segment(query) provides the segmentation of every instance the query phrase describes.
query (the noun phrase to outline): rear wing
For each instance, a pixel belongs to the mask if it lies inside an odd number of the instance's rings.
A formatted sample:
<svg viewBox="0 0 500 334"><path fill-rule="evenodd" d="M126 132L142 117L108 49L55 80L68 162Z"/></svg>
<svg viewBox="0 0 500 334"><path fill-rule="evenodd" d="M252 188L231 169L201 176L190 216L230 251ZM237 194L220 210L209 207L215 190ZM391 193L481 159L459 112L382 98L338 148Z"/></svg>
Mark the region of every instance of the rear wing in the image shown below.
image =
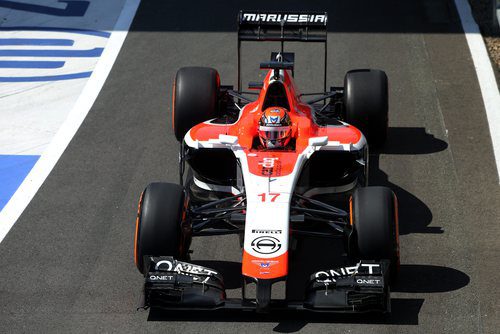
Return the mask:
<svg viewBox="0 0 500 334"><path fill-rule="evenodd" d="M277 41L281 42L281 52L284 53L284 42L315 42L324 44L324 91L326 91L327 55L327 26L328 16L327 12L278 12L240 11L238 17L238 54L237 58L238 92L241 92L241 42L246 41Z"/></svg>

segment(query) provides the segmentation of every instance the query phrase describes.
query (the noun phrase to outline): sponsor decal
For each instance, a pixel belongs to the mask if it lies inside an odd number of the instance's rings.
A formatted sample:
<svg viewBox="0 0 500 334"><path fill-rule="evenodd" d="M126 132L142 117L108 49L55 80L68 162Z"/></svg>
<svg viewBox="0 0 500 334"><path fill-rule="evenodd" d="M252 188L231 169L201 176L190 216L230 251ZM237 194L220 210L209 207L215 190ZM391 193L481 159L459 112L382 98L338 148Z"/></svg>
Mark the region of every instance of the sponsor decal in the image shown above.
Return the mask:
<svg viewBox="0 0 500 334"><path fill-rule="evenodd" d="M383 282L382 281L381 279L366 279L358 278L357 280L356 278L356 283L360 284L361 285L379 285Z"/></svg>
<svg viewBox="0 0 500 334"><path fill-rule="evenodd" d="M174 276L170 275L150 275L149 278L152 281L170 281L174 280Z"/></svg>
<svg viewBox="0 0 500 334"><path fill-rule="evenodd" d="M270 116L269 119L270 122L275 124L278 123L279 119L279 116Z"/></svg>
<svg viewBox="0 0 500 334"><path fill-rule="evenodd" d="M279 264L279 261L271 260L252 260L251 262L256 265L260 268L259 274L263 275L272 273L271 272L271 267L277 264Z"/></svg>
<svg viewBox="0 0 500 334"><path fill-rule="evenodd" d="M267 260L260 259L256 260L252 260L251 262L256 265L262 268L269 268L279 263L279 261L273 260Z"/></svg>
<svg viewBox="0 0 500 334"><path fill-rule="evenodd" d="M258 163L262 168L261 170L261 174L265 176L269 176L273 175L276 176L280 176L281 174L281 163L278 158L271 158L265 157L267 158L263 158L263 160Z"/></svg>
<svg viewBox="0 0 500 334"><path fill-rule="evenodd" d="M264 229L254 229L253 228L252 233L259 234L281 234L282 232L282 230L278 230Z"/></svg>
<svg viewBox="0 0 500 334"><path fill-rule="evenodd" d="M264 168L270 168L272 169L275 165L277 160L279 160L280 159L275 157L271 158L265 157L266 158L262 158L264 159L257 164L261 165Z"/></svg>
<svg viewBox="0 0 500 334"><path fill-rule="evenodd" d="M0 39L0 69L3 69L0 78L0 82L18 83L29 82L45 82L78 79L90 77L97 61L102 54L107 41L111 34L104 31L76 29L16 27L0 28L4 37ZM91 45L90 49L87 45Z"/></svg>
<svg viewBox="0 0 500 334"><path fill-rule="evenodd" d="M251 243L251 246L254 251L260 254L264 254L266 255L276 253L281 247L281 243L277 238L270 236L263 236L255 238Z"/></svg>
<svg viewBox="0 0 500 334"><path fill-rule="evenodd" d="M258 23L261 22L273 22L277 23L281 22L290 23L321 23L326 24L327 20L327 15L323 14L289 14L267 13L243 13L242 22Z"/></svg>
<svg viewBox="0 0 500 334"><path fill-rule="evenodd" d="M359 263L358 265L349 267L344 267L330 270L326 271L319 271L314 274L316 281L322 283L335 283L337 278L344 278L356 274L360 271L366 272L366 273L371 275L376 274L380 274L380 264L366 263ZM373 279L374 282L376 279Z"/></svg>
<svg viewBox="0 0 500 334"><path fill-rule="evenodd" d="M210 278L210 276L216 275L217 272L204 267L188 263L176 261L162 260L156 263L155 270L174 272L180 274L192 276L194 281L202 281L202 283L206 283ZM199 277L195 275L202 275L208 277Z"/></svg>

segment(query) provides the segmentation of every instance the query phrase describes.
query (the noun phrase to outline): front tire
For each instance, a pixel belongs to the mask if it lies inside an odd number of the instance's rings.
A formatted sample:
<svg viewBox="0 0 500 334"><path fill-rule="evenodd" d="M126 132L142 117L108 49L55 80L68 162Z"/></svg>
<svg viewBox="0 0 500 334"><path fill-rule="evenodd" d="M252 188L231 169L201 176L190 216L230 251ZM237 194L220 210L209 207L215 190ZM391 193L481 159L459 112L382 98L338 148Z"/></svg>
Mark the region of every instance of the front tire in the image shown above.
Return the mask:
<svg viewBox="0 0 500 334"><path fill-rule="evenodd" d="M399 255L398 219L397 214L397 200L395 195L388 187L366 187L357 189L352 196L351 210L352 222L356 237L357 258L364 260L374 260L378 261L384 259L390 260L390 271L392 279L396 279L399 271L400 260Z"/></svg>
<svg viewBox="0 0 500 334"><path fill-rule="evenodd" d="M139 203L138 215L136 222L134 257L137 268L141 273L146 274L147 269L144 265L144 256L170 256L177 257L181 256L181 223L184 204L184 194L183 187L177 184L163 183L151 183L146 188L142 194Z"/></svg>

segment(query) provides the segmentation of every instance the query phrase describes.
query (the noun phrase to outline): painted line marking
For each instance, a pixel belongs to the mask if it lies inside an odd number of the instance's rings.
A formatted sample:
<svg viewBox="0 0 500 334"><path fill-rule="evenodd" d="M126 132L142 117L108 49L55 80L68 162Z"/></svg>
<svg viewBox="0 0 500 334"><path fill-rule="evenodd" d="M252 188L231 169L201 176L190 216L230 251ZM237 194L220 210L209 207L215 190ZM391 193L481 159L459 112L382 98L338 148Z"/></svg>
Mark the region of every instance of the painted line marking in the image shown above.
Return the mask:
<svg viewBox="0 0 500 334"><path fill-rule="evenodd" d="M111 32L86 29L67 28L53 27L48 27L26 26L13 26L9 27L0 27L0 32L3 31L36 31L59 32L65 32L89 35L100 37L104 37L109 38L111 34Z"/></svg>
<svg viewBox="0 0 500 334"><path fill-rule="evenodd" d="M38 38L40 39L30 38L0 38L0 46L36 46L74 46L74 41L69 39L46 39Z"/></svg>
<svg viewBox="0 0 500 334"><path fill-rule="evenodd" d="M54 81L69 80L74 79L87 78L91 76L92 70L87 72L75 73L59 75L47 76L20 77L0 77L0 82L39 82Z"/></svg>
<svg viewBox="0 0 500 334"><path fill-rule="evenodd" d="M6 57L10 56L15 57L100 57L103 51L103 48L95 48L87 50L27 50L23 49L9 50L0 50L0 57Z"/></svg>
<svg viewBox="0 0 500 334"><path fill-rule="evenodd" d="M462 26L472 57L484 103L496 163L498 180L500 184L500 94L493 70L484 41L478 26L474 20L472 15L470 6L467 0L455 0L455 4L461 20Z"/></svg>
<svg viewBox="0 0 500 334"><path fill-rule="evenodd" d="M140 0L127 0L114 27L113 32L110 37L102 55L95 68L73 108L45 151L18 189L4 208L0 213L0 242L2 241L30 202L53 168L82 123L90 110L105 82L117 57L125 39L140 2Z"/></svg>
<svg viewBox="0 0 500 334"><path fill-rule="evenodd" d="M0 68L38 68L49 69L60 68L64 66L65 62L63 61L0 61Z"/></svg>

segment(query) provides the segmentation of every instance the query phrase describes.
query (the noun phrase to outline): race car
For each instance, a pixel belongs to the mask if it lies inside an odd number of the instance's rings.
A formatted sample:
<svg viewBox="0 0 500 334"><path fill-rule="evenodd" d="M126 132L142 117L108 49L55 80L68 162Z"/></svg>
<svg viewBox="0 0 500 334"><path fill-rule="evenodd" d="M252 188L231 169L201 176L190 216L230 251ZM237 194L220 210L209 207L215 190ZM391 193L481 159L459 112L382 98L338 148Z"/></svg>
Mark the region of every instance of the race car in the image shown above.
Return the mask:
<svg viewBox="0 0 500 334"><path fill-rule="evenodd" d="M143 306L180 310L244 309L265 312L281 309L333 312L390 312L390 285L397 276L399 265L398 213L396 196L389 188L368 186L368 147L385 143L388 124L388 78L382 70L361 69L347 72L343 85L318 94L301 94L294 82L294 54L284 50L284 41L321 42L325 47L325 87L326 83L326 37L327 13L268 13L241 11L238 17L238 88L222 85L216 69L200 67L183 67L177 73L173 87L172 123L175 136L180 143L179 184L153 183L147 186L140 197L136 223L134 254L136 267L145 277ZM272 292L277 283L286 282L290 273L289 258L297 249L295 239L299 238L329 238L343 248L341 265L330 263L322 270L310 273L310 279L304 286L303 300L273 299ZM214 269L190 263L190 246L192 238L229 234L239 235L242 252L241 270L242 298L227 298L222 275ZM240 63L240 45L242 41L281 41L281 50L271 53L271 59L259 66L268 72L263 81L250 83L248 92L241 89Z"/></svg>

